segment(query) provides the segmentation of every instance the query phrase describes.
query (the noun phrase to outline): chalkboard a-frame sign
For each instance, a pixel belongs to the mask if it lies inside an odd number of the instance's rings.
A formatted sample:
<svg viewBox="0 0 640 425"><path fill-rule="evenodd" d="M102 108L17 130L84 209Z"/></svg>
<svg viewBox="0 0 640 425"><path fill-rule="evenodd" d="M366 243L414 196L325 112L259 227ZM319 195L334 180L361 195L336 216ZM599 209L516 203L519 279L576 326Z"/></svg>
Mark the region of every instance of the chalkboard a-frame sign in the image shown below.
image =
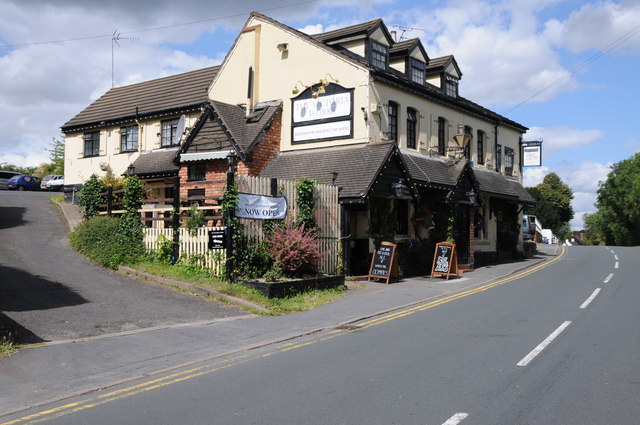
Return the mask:
<svg viewBox="0 0 640 425"><path fill-rule="evenodd" d="M456 251L455 253L456 245L448 242L441 242L436 244L432 269L431 276L438 275L447 275L447 281L452 273L459 277L458 265Z"/></svg>
<svg viewBox="0 0 640 425"><path fill-rule="evenodd" d="M386 281L388 285L391 277L397 277L397 262L395 256L396 244L389 242L382 242L380 246L375 251L372 260L371 266L367 280L369 281L373 279L381 279Z"/></svg>

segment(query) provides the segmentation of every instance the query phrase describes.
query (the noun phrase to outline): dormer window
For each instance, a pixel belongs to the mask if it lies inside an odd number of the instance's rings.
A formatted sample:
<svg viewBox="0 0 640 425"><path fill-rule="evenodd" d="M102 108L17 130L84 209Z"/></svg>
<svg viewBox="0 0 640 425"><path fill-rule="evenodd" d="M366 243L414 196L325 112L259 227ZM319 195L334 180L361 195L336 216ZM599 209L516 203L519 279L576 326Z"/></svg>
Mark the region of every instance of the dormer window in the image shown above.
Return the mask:
<svg viewBox="0 0 640 425"><path fill-rule="evenodd" d="M410 57L409 60L409 67L410 77L411 81L420 84L424 84L425 80L425 74L426 64L420 60Z"/></svg>
<svg viewBox="0 0 640 425"><path fill-rule="evenodd" d="M458 97L458 86L459 80L453 76L447 75L445 77L445 94L451 97Z"/></svg>
<svg viewBox="0 0 640 425"><path fill-rule="evenodd" d="M389 57L388 47L374 40L370 40L370 50L369 48L370 56L370 64L375 67L381 69L386 70L387 68Z"/></svg>

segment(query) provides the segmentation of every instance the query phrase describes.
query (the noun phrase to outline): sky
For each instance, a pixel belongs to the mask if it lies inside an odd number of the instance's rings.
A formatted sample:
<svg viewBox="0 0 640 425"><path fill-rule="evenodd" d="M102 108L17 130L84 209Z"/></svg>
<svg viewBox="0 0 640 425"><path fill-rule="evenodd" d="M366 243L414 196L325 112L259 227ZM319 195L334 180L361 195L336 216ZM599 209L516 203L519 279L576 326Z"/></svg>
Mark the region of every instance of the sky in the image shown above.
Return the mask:
<svg viewBox="0 0 640 425"><path fill-rule="evenodd" d="M63 139L59 127L111 88L220 64L253 9L297 29L312 34L380 18L402 38L420 38L430 58L453 54L463 72L459 94L529 128L524 140L543 140L543 166L525 168L523 186L536 186L549 172L555 172L574 192L572 230L581 230L583 213L594 211L598 182L605 180L612 164L628 158L640 150L640 138L632 125L639 116L635 101L640 93L640 0L603 1L549 0L470 0L448 1L424 0L242 0L155 0L150 8L148 0L0 0L0 162L24 166L35 166L48 161L52 138Z"/></svg>

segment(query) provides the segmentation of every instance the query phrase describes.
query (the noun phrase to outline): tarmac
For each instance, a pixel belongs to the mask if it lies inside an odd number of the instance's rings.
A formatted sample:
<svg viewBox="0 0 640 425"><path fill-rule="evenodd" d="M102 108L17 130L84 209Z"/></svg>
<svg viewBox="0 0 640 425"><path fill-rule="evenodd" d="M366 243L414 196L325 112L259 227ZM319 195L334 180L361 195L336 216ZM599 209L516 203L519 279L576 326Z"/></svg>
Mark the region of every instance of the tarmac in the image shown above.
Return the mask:
<svg viewBox="0 0 640 425"><path fill-rule="evenodd" d="M57 401L198 363L326 330L342 327L369 318L459 293L498 281L551 260L559 255L561 246L538 244L538 253L524 260L481 267L452 279L422 277L408 278L389 285L377 282L364 282L349 290L344 297L309 311L286 316L270 317L250 315L234 318L145 329L85 339L53 342L21 349L18 353L0 359L0 417ZM60 208L71 230L82 220L76 206L61 202Z"/></svg>

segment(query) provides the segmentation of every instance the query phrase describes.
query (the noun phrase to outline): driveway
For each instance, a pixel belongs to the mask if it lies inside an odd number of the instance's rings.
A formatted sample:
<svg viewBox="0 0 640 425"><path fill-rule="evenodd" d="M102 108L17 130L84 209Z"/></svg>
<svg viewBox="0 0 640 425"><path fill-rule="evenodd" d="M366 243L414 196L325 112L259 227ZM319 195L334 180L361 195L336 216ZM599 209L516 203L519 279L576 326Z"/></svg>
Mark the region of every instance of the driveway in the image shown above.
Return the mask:
<svg viewBox="0 0 640 425"><path fill-rule="evenodd" d="M31 343L81 338L153 327L199 322L246 315L241 309L132 279L97 266L71 249L66 238L67 228L56 207L49 203L50 192L12 192L2 190L0 194L0 320L17 331L19 342Z"/></svg>

